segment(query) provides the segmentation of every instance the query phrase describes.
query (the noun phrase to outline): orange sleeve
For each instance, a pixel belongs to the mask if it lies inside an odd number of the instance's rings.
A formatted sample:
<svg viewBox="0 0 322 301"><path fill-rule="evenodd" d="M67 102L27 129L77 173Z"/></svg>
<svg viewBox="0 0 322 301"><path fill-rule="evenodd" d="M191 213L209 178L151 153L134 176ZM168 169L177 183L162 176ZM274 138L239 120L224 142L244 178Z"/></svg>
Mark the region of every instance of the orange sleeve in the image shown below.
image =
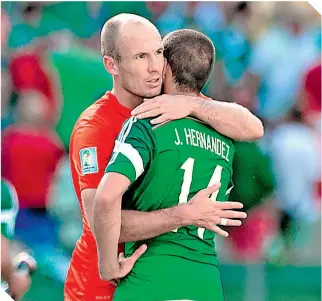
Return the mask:
<svg viewBox="0 0 322 301"><path fill-rule="evenodd" d="M89 188L96 188L104 174L105 168L108 163L113 150L116 137L112 128L110 128L106 125L88 125L77 129L72 135L70 151L71 165L78 177L80 191Z"/></svg>

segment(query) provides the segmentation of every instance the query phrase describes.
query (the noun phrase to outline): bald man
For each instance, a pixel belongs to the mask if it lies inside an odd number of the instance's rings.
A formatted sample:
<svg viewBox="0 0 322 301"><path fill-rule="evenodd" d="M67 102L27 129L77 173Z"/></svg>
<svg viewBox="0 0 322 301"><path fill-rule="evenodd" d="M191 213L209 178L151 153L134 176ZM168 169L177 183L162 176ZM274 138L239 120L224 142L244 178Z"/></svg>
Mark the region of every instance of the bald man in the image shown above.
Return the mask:
<svg viewBox="0 0 322 301"><path fill-rule="evenodd" d="M79 201L83 220L83 232L74 250L65 286L64 301L80 301L111 300L115 289L113 283L100 280L98 269L98 258L95 239L92 232L93 228L93 201L99 183L104 174L105 168L110 159L114 146L115 141L121 129L123 122L131 116L131 110L143 102L143 98L150 98L160 94L164 64L163 47L160 34L154 25L144 18L128 14L120 14L107 21L102 29L101 40L101 49L105 68L113 76L113 90L108 92L83 112L77 122L72 133L70 144L70 157L71 169L74 187ZM120 242L144 240L181 227L189 225L205 228L225 236L226 232L216 226L220 218L217 205L201 190L187 203L175 207L149 212L122 210L122 226ZM239 128L247 129L248 135L243 136L249 140L259 138L262 134L262 127L257 118L243 108L219 105L215 104L206 112L217 118L208 118L208 123L219 132L234 139ZM186 110L186 115L193 115L198 118L205 115L203 103L207 100L194 96L187 96L185 106L191 110ZM183 97L167 95L165 100L181 103ZM236 202L229 207L231 213L242 205ZM140 254L136 253L127 261L130 265ZM209 193L216 191L219 187L214 186ZM240 115L236 116L236 111L240 111ZM226 126L234 123L234 127ZM224 121L220 117L225 116Z"/></svg>

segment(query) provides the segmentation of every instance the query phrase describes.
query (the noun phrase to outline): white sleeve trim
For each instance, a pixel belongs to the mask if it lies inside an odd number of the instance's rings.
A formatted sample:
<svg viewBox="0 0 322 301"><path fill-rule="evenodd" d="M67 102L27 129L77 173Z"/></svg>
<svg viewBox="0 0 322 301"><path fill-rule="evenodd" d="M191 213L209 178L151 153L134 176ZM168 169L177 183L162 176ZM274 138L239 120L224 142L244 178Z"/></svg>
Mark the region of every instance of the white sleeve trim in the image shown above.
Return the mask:
<svg viewBox="0 0 322 301"><path fill-rule="evenodd" d="M16 216L16 212L13 211L15 210L5 210L7 211L2 211L0 215L1 222L1 226L2 224L6 224L8 227L7 229L9 233L7 234L12 236L14 235L15 223Z"/></svg>
<svg viewBox="0 0 322 301"><path fill-rule="evenodd" d="M16 212L13 210L2 210L1 215L0 213L1 221L2 222L8 223L11 222L13 220L15 220L16 216Z"/></svg>
<svg viewBox="0 0 322 301"><path fill-rule="evenodd" d="M144 166L142 158L138 151L130 144L118 141L116 141L115 148L115 152L120 153L121 153L129 159L135 169L136 175L136 180L144 171Z"/></svg>

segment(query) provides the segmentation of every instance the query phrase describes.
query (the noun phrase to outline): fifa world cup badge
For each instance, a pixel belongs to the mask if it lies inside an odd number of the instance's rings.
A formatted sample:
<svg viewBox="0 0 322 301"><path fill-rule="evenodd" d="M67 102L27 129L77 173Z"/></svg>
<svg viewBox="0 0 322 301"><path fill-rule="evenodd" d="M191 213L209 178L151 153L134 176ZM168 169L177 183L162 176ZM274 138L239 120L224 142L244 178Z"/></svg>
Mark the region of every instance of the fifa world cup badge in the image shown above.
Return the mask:
<svg viewBox="0 0 322 301"><path fill-rule="evenodd" d="M85 148L80 150L80 157L82 172L83 175L88 174L94 173L98 172L98 167L97 152L97 148L95 147L88 147L90 148Z"/></svg>

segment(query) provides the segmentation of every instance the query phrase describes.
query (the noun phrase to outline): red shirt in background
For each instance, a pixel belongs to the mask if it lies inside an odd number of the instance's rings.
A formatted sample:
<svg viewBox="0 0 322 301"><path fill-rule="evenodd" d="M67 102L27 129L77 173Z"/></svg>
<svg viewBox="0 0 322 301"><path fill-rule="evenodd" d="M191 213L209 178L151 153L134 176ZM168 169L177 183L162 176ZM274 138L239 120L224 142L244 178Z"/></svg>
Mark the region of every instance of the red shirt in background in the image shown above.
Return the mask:
<svg viewBox="0 0 322 301"><path fill-rule="evenodd" d="M71 136L70 145L70 160L72 177L75 190L80 205L83 222L83 232L74 249L65 285L64 298L65 301L86 301L107 300L111 301L116 287L111 283L106 281L102 281L99 276L98 265L98 257L95 239L90 229L85 213L81 198L81 191L85 189L96 189L98 186L108 163L114 147L115 141L125 120L131 117L131 110L121 105L112 93L108 92L83 112L76 123Z"/></svg>
<svg viewBox="0 0 322 301"><path fill-rule="evenodd" d="M49 109L47 113L47 119L54 122L58 119L57 113L58 115L60 111L61 102L58 98L58 93L55 94L55 83L53 79L50 75L50 71L46 69L41 59L37 53L30 52L28 53L17 54L12 57L9 67L15 89L20 92L28 90L35 90L43 94L47 103Z"/></svg>
<svg viewBox="0 0 322 301"><path fill-rule="evenodd" d="M304 87L306 100L306 105L304 109L304 114L308 117L312 115L315 116L319 116L317 120L317 126L320 130L321 112L321 77L322 79L321 73L322 69L321 68L321 62L311 67L307 73L304 80ZM321 197L322 193L321 189L322 183L321 178L316 186L316 194L317 200L320 205L321 202ZM321 136L319 135L317 144L320 149L321 141ZM321 153L321 148L320 151Z"/></svg>
<svg viewBox="0 0 322 301"><path fill-rule="evenodd" d="M46 206L48 192L53 179L57 164L64 153L63 145L56 133L42 129L38 129L29 125L14 125L4 130L2 138L2 176L10 181L14 186L17 192L20 208L45 208Z"/></svg>
<svg viewBox="0 0 322 301"><path fill-rule="evenodd" d="M321 113L321 64L320 64L313 66L308 72L305 78L304 88L306 93L306 104L305 113Z"/></svg>

